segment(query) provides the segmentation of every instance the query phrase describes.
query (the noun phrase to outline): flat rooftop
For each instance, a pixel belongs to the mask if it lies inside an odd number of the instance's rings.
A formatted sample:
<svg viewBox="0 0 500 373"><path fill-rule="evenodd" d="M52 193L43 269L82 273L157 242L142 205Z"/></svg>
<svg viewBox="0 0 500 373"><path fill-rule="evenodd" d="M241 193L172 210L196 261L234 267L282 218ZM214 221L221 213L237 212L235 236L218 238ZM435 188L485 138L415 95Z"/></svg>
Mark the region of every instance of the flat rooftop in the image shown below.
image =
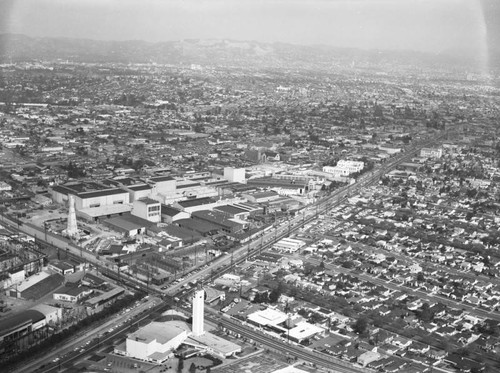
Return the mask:
<svg viewBox="0 0 500 373"><path fill-rule="evenodd" d="M160 202L151 198L147 197L143 197L145 198L141 198L137 201L140 201L146 204L147 205L153 205L160 204Z"/></svg>
<svg viewBox="0 0 500 373"><path fill-rule="evenodd" d="M232 215L244 213L248 212L249 211L240 208L233 205L221 205L223 206L218 206L213 209L215 209Z"/></svg>
<svg viewBox="0 0 500 373"><path fill-rule="evenodd" d="M41 271L31 276L24 280L19 284L17 286L17 291L22 293L22 292L48 277L50 277L51 274L47 272Z"/></svg>
<svg viewBox="0 0 500 373"><path fill-rule="evenodd" d="M247 316L249 320L260 325L276 325L281 323L287 320L288 316L284 313L278 310L275 310L271 308L267 308L266 310L260 310Z"/></svg>
<svg viewBox="0 0 500 373"><path fill-rule="evenodd" d="M241 346L230 341L214 335L210 333L206 332L203 335L195 337L196 336L191 336L186 340L185 344L192 344L198 345L200 344L206 346L211 349L224 355L229 355L241 351Z"/></svg>
<svg viewBox="0 0 500 373"><path fill-rule="evenodd" d="M211 204L216 202L213 198L209 197L204 197L200 198L190 199L186 200L177 202L178 204L184 208L198 206L207 204Z"/></svg>
<svg viewBox="0 0 500 373"><path fill-rule="evenodd" d="M158 177L153 177L149 179L151 181L155 183L168 181L175 180L173 177L169 176L156 176Z"/></svg>
<svg viewBox="0 0 500 373"><path fill-rule="evenodd" d="M104 223L113 227L116 228L128 231L141 228L147 228L155 224L147 220L129 214L121 216L115 217L104 221Z"/></svg>
<svg viewBox="0 0 500 373"><path fill-rule="evenodd" d="M313 336L324 331L324 329L315 325L311 324L307 322L299 322L295 327L289 330L289 336L297 340L300 340L308 338Z"/></svg>
<svg viewBox="0 0 500 373"><path fill-rule="evenodd" d="M130 212L132 208L130 205L124 204L114 204L112 205L106 205L97 207L89 208L82 209L77 211L77 214L84 215L91 218L95 218L103 216L112 215L123 213Z"/></svg>
<svg viewBox="0 0 500 373"><path fill-rule="evenodd" d="M103 190L93 191L78 193L77 196L83 199L93 198L105 196L124 194L128 194L128 192L122 189L118 188L115 188L111 189L107 189Z"/></svg>
<svg viewBox="0 0 500 373"><path fill-rule="evenodd" d="M168 342L182 333L185 332L189 333L191 330L188 324L184 322L175 320L174 321L162 322L152 322L141 328L137 331L129 335L126 339L129 339L141 341L146 344L156 340L157 343L164 344Z"/></svg>

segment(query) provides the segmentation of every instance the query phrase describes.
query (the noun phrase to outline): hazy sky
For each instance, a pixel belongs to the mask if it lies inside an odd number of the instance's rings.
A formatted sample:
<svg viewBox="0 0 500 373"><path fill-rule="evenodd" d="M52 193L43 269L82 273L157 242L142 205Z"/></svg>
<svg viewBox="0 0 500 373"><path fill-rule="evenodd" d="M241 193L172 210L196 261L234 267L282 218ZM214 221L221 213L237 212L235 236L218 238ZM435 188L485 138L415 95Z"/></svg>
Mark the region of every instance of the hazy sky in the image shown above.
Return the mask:
<svg viewBox="0 0 500 373"><path fill-rule="evenodd" d="M479 52L489 45L500 44L498 37L500 18L500 0L183 0L0 0L0 32L22 33L32 36L58 36L112 40L131 40L164 41L191 38L228 38L238 40L276 41L300 44L323 44L346 47L392 49L408 49L437 52L452 49Z"/></svg>

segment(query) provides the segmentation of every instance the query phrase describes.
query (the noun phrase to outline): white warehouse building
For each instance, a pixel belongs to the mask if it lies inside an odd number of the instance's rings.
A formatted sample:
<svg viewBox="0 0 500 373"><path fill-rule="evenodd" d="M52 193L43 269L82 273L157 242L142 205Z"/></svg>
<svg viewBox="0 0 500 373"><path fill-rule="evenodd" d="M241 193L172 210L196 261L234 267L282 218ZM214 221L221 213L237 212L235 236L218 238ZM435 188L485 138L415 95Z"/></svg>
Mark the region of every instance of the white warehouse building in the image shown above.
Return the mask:
<svg viewBox="0 0 500 373"><path fill-rule="evenodd" d="M340 160L335 167L329 166L324 166L323 171L334 175L335 176L348 176L351 174L359 172L364 168L364 162L359 161Z"/></svg>
<svg viewBox="0 0 500 373"><path fill-rule="evenodd" d="M159 362L165 361L172 353L176 349L186 340L191 331L189 325L181 321L170 321L165 323L159 322L153 322L141 328L136 332L129 335L126 341L126 352L128 356L146 361Z"/></svg>
<svg viewBox="0 0 500 373"><path fill-rule="evenodd" d="M273 248L277 250L288 252L295 252L304 246L305 246L305 242L300 240L289 238L284 238L279 241L273 245Z"/></svg>

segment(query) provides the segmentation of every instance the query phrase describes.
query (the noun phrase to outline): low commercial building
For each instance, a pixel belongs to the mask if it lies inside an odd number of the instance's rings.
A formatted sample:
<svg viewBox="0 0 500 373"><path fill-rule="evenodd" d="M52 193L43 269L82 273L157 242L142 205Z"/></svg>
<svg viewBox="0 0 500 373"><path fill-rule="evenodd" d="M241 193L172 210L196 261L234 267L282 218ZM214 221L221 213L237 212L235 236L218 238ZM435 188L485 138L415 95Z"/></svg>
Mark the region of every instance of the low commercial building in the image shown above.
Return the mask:
<svg viewBox="0 0 500 373"><path fill-rule="evenodd" d="M149 221L130 214L127 214L122 216L118 216L104 221L103 224L108 226L112 229L123 234L128 237L132 237L138 234L143 234L147 233L147 229L156 224Z"/></svg>
<svg viewBox="0 0 500 373"><path fill-rule="evenodd" d="M178 220L182 219L186 219L190 217L190 213L183 211L180 209L170 206L163 204L161 206L161 221L167 223L172 223Z"/></svg>
<svg viewBox="0 0 500 373"><path fill-rule="evenodd" d="M284 238L279 241L273 245L273 248L280 251L283 251L291 253L297 251L304 246L305 246L305 242L300 240L289 238Z"/></svg>
<svg viewBox="0 0 500 373"><path fill-rule="evenodd" d="M381 356L378 352L374 351L366 351L366 352L362 354L357 358L357 362L362 365L366 366L371 363L380 359L382 357Z"/></svg>
<svg viewBox="0 0 500 373"><path fill-rule="evenodd" d="M279 194L273 191L261 191L263 192L259 192L245 193L241 195L246 198L247 198L248 201L254 203L263 203L275 200L280 198Z"/></svg>
<svg viewBox="0 0 500 373"><path fill-rule="evenodd" d="M74 273L74 267L71 265L63 261L54 261L54 262L48 264L48 269L53 270L53 271L62 275L66 275L69 274Z"/></svg>
<svg viewBox="0 0 500 373"><path fill-rule="evenodd" d="M88 311L95 312L102 310L105 306L110 304L117 300L121 296L125 293L125 289L117 287L105 292L98 292L98 295L91 298L85 301L86 306Z"/></svg>
<svg viewBox="0 0 500 373"><path fill-rule="evenodd" d="M221 212L213 211L201 210L203 211L197 211L192 213L193 219L208 222L217 226L225 233L236 233L241 231L246 228L247 224L245 223L240 223L227 218L225 214Z"/></svg>
<svg viewBox="0 0 500 373"><path fill-rule="evenodd" d="M230 218L235 218L237 219L244 220L249 216L250 212L246 209L241 208L234 205L222 205L214 208L214 210L219 211L225 214Z"/></svg>
<svg viewBox="0 0 500 373"><path fill-rule="evenodd" d="M75 303L82 299L86 296L91 294L94 291L84 286L79 287L64 287L58 290L53 293L53 297L55 300L64 301Z"/></svg>
<svg viewBox="0 0 500 373"><path fill-rule="evenodd" d="M441 148L422 148L420 152L420 156L422 157L429 158L441 158L443 154L443 149Z"/></svg>
<svg viewBox="0 0 500 373"><path fill-rule="evenodd" d="M198 336L190 336L185 342L186 345L189 345L207 353L217 356L221 358L227 358L233 356L237 353L241 352L241 346L238 345L228 340L219 337L213 334L209 333L205 333Z"/></svg>
<svg viewBox="0 0 500 373"><path fill-rule="evenodd" d="M270 308L266 308L268 309L257 311L248 315L247 318L250 323L260 326L276 326L284 322L288 319L288 315L276 309Z"/></svg>
<svg viewBox="0 0 500 373"><path fill-rule="evenodd" d="M294 328L290 329L288 332L288 337L293 341L299 343L305 340L307 340L315 336L324 334L325 330L322 328L304 321L303 321L296 324Z"/></svg>

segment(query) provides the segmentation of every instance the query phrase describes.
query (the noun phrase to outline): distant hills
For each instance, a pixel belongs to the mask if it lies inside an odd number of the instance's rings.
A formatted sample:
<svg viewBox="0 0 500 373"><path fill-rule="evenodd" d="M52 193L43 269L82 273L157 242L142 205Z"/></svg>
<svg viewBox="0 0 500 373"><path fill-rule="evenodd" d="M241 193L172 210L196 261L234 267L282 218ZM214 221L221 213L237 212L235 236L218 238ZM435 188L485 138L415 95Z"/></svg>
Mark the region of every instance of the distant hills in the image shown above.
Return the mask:
<svg viewBox="0 0 500 373"><path fill-rule="evenodd" d="M53 60L58 59L79 62L153 63L214 65L250 67L275 67L325 69L336 67L390 67L390 65L432 67L447 66L466 67L475 66L474 58L448 54L441 55L408 51L387 51L340 48L325 46L304 46L281 43L264 43L252 41L212 40L188 40L154 43L142 41L110 41L63 38L36 38L18 34L0 34L0 63L36 60Z"/></svg>

